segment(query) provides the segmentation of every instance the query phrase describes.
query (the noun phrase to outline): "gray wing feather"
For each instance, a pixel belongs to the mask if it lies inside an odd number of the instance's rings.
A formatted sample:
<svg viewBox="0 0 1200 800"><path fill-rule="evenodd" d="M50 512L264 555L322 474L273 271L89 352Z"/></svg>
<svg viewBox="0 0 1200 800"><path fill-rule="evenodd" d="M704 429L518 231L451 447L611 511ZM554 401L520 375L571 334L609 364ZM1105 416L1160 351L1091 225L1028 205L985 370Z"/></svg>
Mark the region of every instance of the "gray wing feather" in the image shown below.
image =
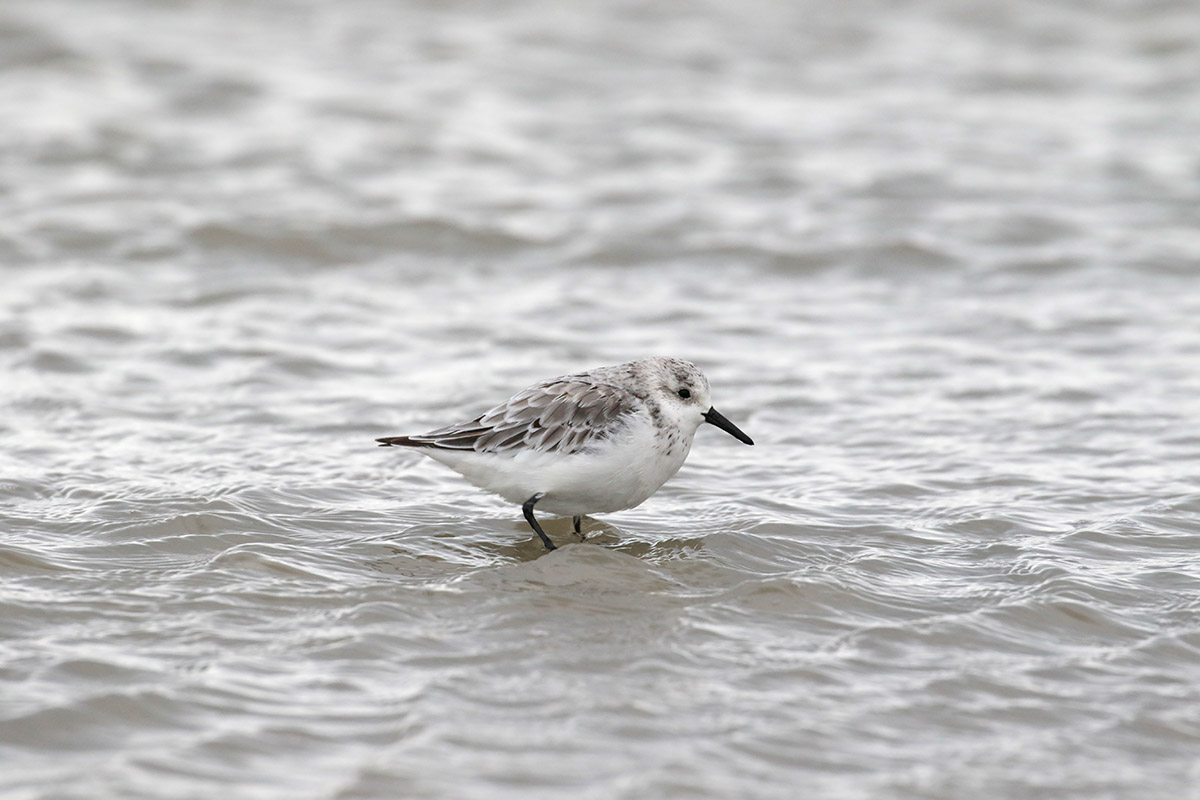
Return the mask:
<svg viewBox="0 0 1200 800"><path fill-rule="evenodd" d="M500 453L523 445L544 452L574 453L583 449L595 440L606 438L622 424L622 418L634 412L640 401L628 391L614 386L567 378L533 386L471 421L438 429L422 435L407 437L406 445Z"/></svg>

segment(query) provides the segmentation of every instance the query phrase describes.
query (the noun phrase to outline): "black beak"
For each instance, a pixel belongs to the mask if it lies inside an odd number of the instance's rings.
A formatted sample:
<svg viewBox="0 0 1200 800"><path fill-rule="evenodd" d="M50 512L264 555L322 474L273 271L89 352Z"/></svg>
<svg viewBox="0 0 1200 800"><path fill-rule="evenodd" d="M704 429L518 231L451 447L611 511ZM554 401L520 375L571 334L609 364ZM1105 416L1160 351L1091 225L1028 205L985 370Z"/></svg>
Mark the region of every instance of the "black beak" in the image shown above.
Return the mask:
<svg viewBox="0 0 1200 800"><path fill-rule="evenodd" d="M753 445L754 441L730 421L722 415L715 408L711 407L704 415L705 422L712 424L735 437L740 441L748 445Z"/></svg>

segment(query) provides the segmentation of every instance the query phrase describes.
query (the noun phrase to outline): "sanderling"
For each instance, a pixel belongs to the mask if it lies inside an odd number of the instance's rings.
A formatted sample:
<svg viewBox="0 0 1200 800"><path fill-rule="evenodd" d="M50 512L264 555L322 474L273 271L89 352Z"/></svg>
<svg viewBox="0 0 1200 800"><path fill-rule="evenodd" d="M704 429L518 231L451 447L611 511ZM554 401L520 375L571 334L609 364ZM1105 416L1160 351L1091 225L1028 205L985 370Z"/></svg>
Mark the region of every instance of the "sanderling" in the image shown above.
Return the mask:
<svg viewBox="0 0 1200 800"><path fill-rule="evenodd" d="M581 532L581 516L630 509L645 501L679 470L690 451L695 434L701 423L709 422L751 446L753 440L711 406L708 380L693 363L666 357L655 357L551 379L535 384L473 420L420 435L377 438L381 446L412 446L463 475L472 483L521 506L526 519L548 549L556 549L533 515L535 505L556 515L573 517L575 533Z"/></svg>

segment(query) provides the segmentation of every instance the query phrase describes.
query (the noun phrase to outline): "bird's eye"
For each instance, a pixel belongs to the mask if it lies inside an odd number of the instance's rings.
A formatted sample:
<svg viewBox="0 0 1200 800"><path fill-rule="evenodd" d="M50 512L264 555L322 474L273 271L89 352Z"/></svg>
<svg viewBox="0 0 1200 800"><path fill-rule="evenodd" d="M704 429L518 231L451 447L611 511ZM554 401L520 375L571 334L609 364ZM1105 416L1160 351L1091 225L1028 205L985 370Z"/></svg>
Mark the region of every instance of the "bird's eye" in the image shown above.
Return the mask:
<svg viewBox="0 0 1200 800"><path fill-rule="evenodd" d="M684 399L690 398L691 394L690 390L686 388L681 388L683 389L678 390L678 396Z"/></svg>

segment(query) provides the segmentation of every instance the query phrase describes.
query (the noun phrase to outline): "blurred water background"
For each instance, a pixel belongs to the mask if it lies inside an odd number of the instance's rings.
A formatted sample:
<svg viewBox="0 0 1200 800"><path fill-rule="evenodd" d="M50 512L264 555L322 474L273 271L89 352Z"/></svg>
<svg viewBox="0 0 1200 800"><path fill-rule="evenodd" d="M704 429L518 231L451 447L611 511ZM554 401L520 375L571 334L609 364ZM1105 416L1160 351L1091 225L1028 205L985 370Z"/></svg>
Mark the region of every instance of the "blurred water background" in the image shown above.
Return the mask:
<svg viewBox="0 0 1200 800"><path fill-rule="evenodd" d="M7 800L83 798L1200 798L1200 14L1191 0L1071 2L711 2L44 0L0 6L0 794ZM681 473L642 508L588 522L589 540L546 555L514 509L429 460L371 442L466 418L540 378L653 354L691 358L711 377L716 405L758 441L751 449L708 427ZM566 545L569 521L547 526Z"/></svg>

